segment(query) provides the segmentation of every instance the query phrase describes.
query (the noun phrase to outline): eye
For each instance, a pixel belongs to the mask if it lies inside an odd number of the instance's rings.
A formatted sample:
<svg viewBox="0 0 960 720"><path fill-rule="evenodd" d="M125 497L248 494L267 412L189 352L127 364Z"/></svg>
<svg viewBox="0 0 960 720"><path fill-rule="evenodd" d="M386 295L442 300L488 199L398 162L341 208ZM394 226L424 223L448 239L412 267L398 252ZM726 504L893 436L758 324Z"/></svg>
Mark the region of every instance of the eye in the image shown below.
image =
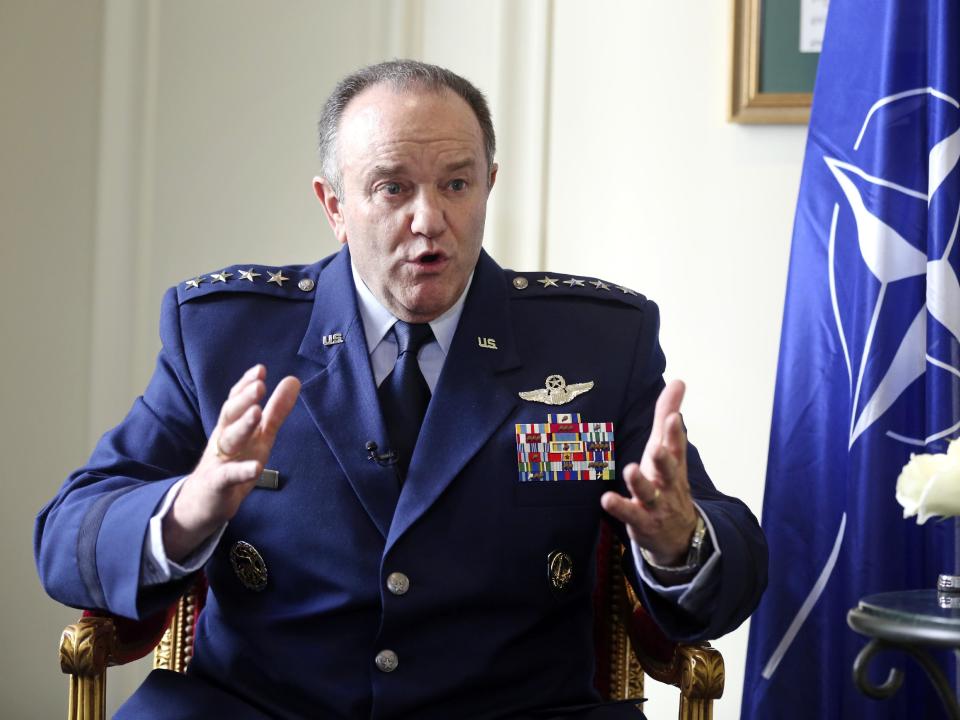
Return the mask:
<svg viewBox="0 0 960 720"><path fill-rule="evenodd" d="M390 196L396 196L401 194L404 190L403 185L397 181L382 181L375 184L374 191L376 194Z"/></svg>
<svg viewBox="0 0 960 720"><path fill-rule="evenodd" d="M460 192L464 191L467 187L467 182L463 179L453 179L449 184L450 189L456 192Z"/></svg>

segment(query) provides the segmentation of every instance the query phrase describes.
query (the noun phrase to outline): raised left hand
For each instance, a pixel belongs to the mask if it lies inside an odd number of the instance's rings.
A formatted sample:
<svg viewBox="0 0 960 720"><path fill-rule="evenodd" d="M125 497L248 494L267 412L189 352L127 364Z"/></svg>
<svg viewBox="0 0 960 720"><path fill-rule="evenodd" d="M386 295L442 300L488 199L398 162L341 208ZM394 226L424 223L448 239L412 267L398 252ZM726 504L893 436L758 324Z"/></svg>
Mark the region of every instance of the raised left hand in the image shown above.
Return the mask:
<svg viewBox="0 0 960 720"><path fill-rule="evenodd" d="M613 492L606 492L601 498L602 507L611 515L625 524L632 539L651 554L656 564L666 566L683 564L697 523L697 512L692 500L688 479L686 455L687 439L679 412L685 390L683 382L675 380L667 384L656 402L653 426L640 463L630 463L623 469L623 478L631 497L625 497Z"/></svg>

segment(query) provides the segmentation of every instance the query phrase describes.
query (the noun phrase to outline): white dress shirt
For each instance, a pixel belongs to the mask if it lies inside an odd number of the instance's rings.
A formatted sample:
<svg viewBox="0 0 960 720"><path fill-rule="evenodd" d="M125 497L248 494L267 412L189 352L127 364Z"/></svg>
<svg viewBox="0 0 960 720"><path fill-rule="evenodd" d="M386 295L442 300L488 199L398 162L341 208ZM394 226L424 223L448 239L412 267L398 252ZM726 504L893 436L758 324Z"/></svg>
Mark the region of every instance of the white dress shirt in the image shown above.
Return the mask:
<svg viewBox="0 0 960 720"><path fill-rule="evenodd" d="M390 332L397 319L379 302L360 277L355 266L351 265L357 296L359 312L362 320L374 378L378 388L392 370L397 361L398 349L394 334ZM465 288L454 304L444 313L429 323L435 339L422 346L418 354L418 363L429 389L433 392L452 342L473 277L471 273Z"/></svg>

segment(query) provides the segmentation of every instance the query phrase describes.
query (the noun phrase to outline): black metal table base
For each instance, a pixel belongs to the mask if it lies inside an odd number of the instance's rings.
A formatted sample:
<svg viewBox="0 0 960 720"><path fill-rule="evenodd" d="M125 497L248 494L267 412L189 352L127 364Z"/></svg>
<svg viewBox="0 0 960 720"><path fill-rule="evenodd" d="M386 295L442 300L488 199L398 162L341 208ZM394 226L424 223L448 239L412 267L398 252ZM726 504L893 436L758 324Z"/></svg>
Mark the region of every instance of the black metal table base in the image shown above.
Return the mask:
<svg viewBox="0 0 960 720"><path fill-rule="evenodd" d="M950 718L954 720L960 720L960 706L947 678L935 660L925 651L917 647L873 638L861 651L856 658L853 667L853 679L858 688L867 696L879 700L888 699L900 689L903 681L903 673L899 668L891 667L886 680L881 685L875 685L868 679L868 667L875 656L881 652L888 650L900 651L910 656L923 668L938 694Z"/></svg>

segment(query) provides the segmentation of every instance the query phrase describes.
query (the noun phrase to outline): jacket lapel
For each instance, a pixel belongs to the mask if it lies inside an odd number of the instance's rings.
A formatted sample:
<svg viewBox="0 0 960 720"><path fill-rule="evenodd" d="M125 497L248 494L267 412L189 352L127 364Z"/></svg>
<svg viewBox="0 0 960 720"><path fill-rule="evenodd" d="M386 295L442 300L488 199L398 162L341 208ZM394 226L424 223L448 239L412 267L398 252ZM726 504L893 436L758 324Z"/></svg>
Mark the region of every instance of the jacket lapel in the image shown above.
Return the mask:
<svg viewBox="0 0 960 720"><path fill-rule="evenodd" d="M372 439L381 449L389 446L377 398L362 321L358 312L348 250L344 247L318 277L313 313L298 354L320 364L323 369L303 384L300 397L365 509L383 536L387 536L399 495L395 469L369 460L365 444ZM343 342L335 341L339 332Z"/></svg>
<svg viewBox="0 0 960 720"><path fill-rule="evenodd" d="M387 549L433 504L472 457L476 455L520 401L503 383L502 373L520 366L509 311L509 297L503 271L485 252L481 252L472 283L452 344L426 414L387 540ZM497 349L480 346L480 338L493 338Z"/></svg>

